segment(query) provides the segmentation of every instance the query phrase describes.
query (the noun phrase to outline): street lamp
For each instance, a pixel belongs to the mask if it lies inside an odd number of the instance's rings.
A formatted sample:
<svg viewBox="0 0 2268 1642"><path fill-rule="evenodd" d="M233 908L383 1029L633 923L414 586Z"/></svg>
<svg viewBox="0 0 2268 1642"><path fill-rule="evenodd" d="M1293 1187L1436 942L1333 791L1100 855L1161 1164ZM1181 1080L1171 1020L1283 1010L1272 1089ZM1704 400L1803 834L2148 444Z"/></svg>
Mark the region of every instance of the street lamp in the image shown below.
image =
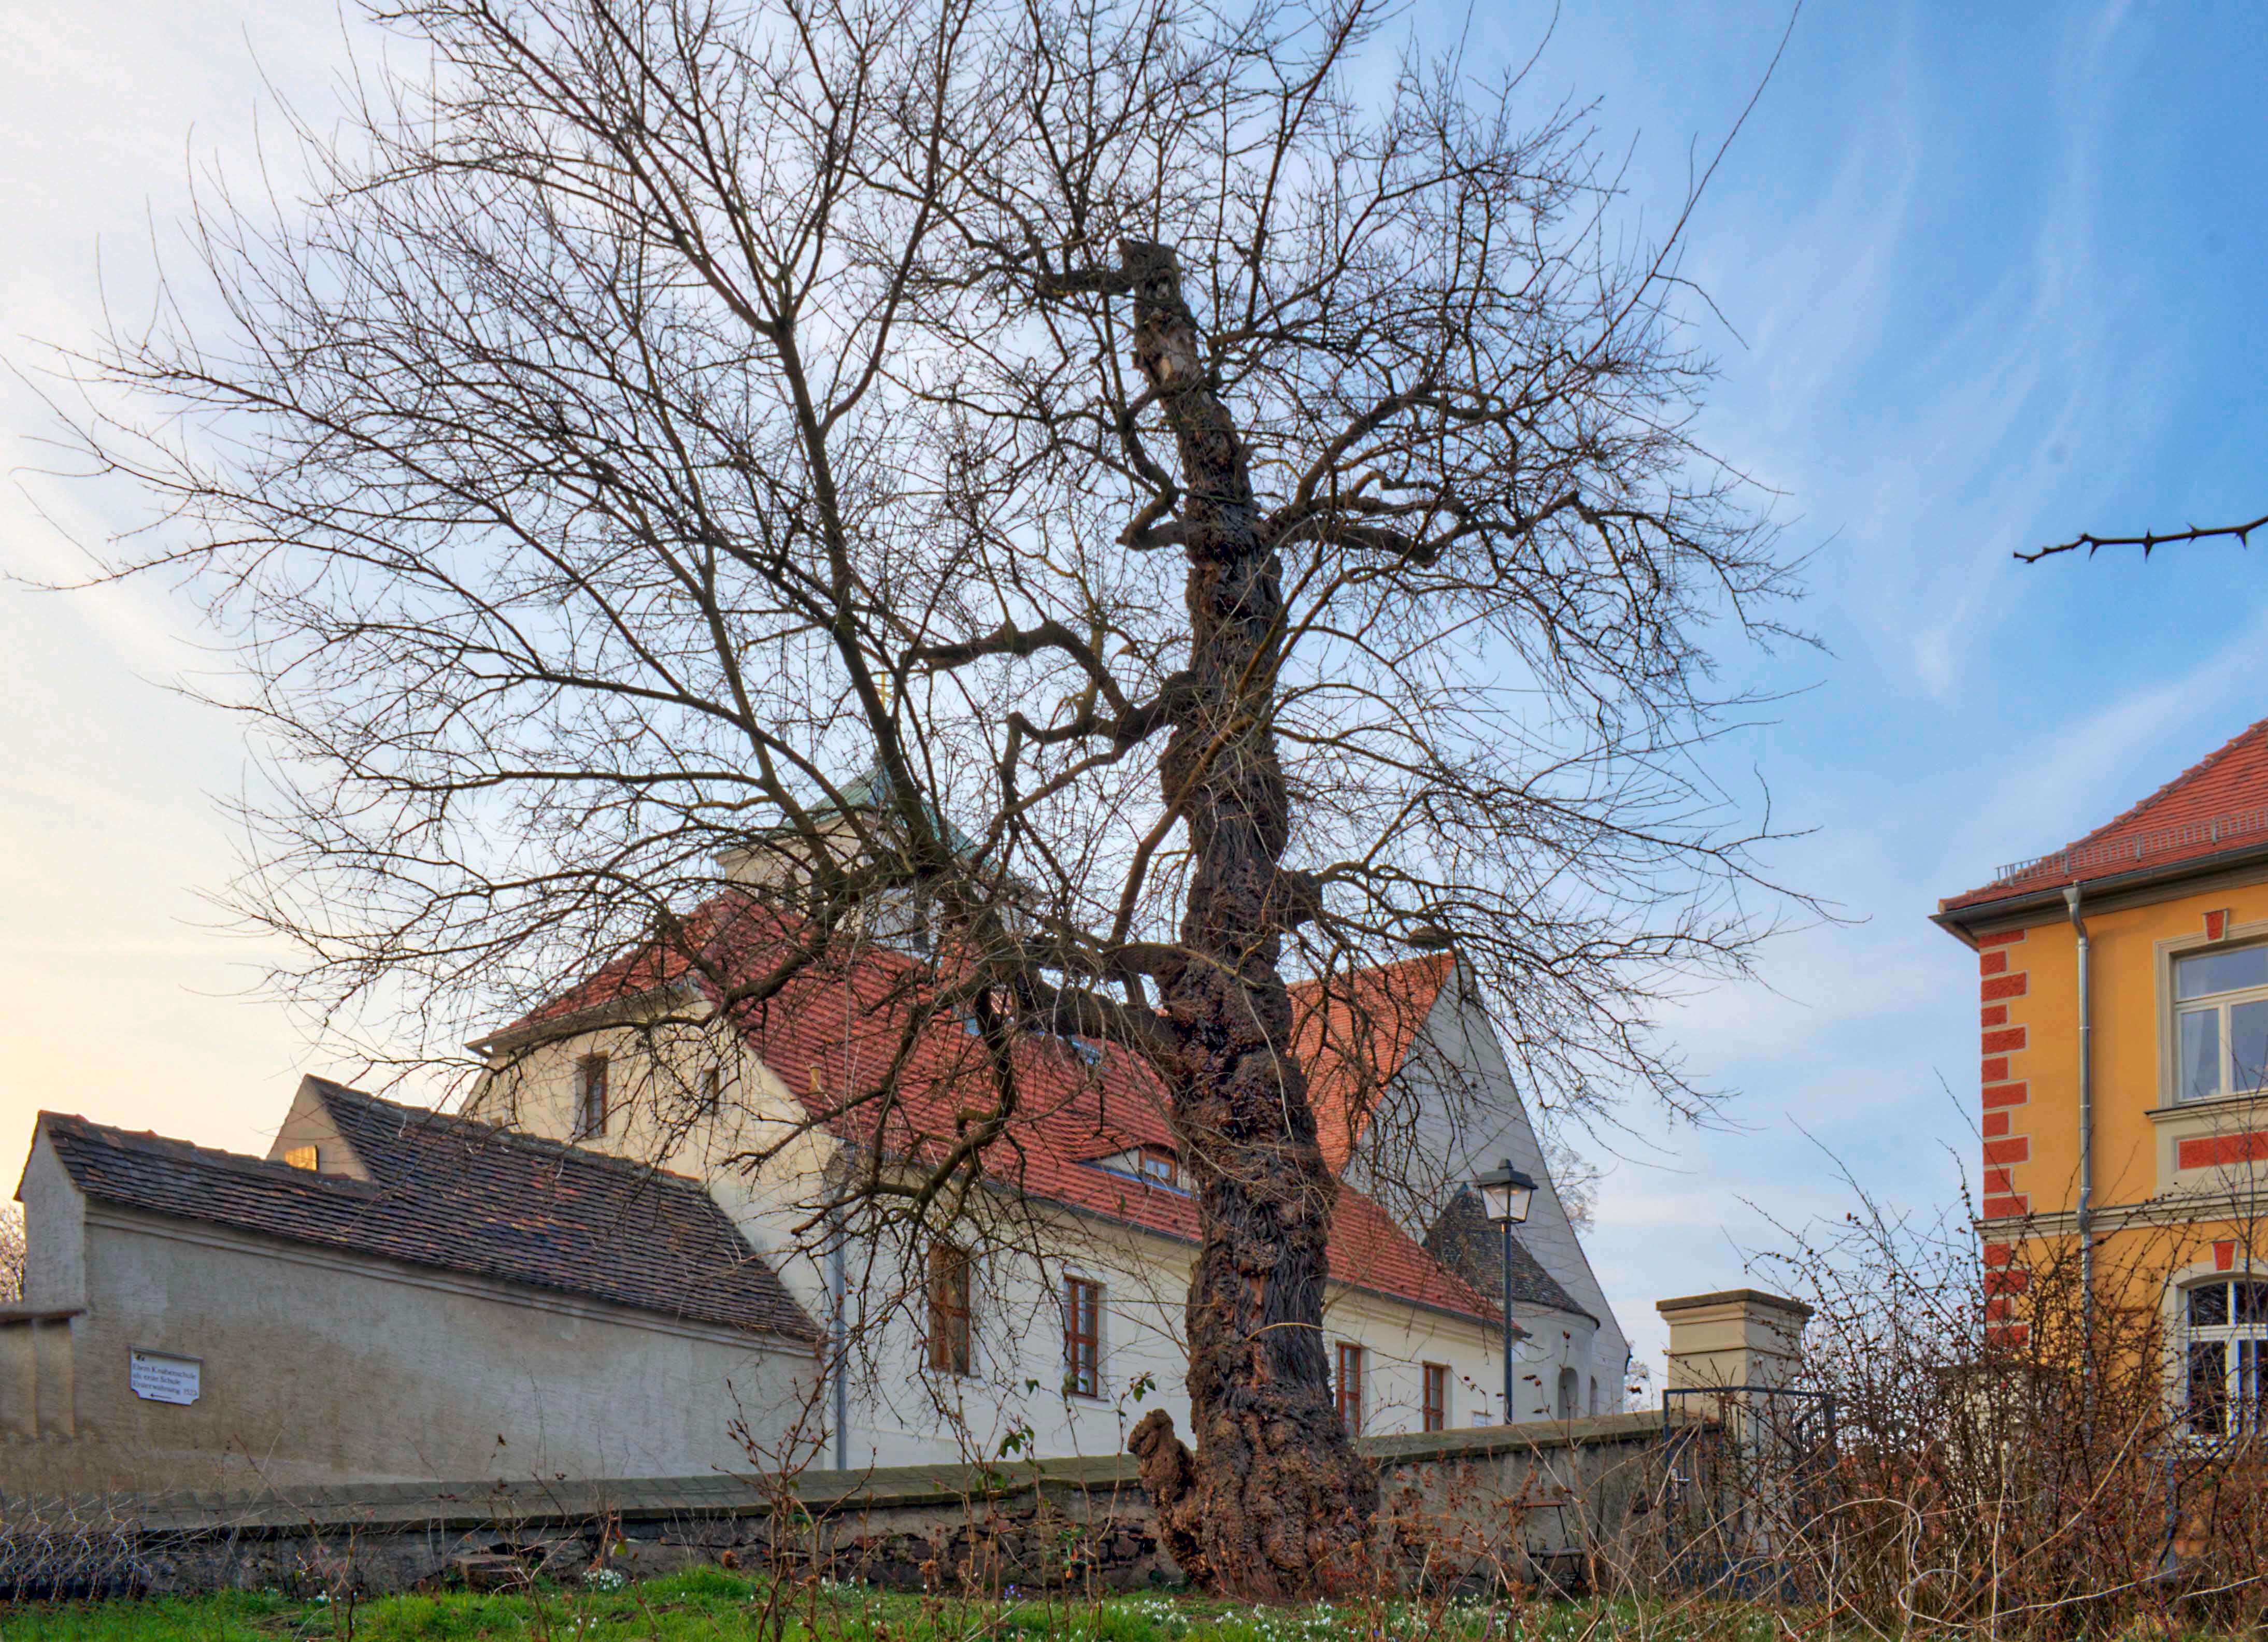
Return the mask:
<svg viewBox="0 0 2268 1642"><path fill-rule="evenodd" d="M1480 1194L1486 1219L1501 1227L1503 1242L1504 1424L1513 1424L1514 1395L1514 1342L1525 1332L1517 1329L1513 1317L1513 1227L1528 1220L1536 1182L1506 1159L1498 1169L1476 1177L1472 1183Z"/></svg>

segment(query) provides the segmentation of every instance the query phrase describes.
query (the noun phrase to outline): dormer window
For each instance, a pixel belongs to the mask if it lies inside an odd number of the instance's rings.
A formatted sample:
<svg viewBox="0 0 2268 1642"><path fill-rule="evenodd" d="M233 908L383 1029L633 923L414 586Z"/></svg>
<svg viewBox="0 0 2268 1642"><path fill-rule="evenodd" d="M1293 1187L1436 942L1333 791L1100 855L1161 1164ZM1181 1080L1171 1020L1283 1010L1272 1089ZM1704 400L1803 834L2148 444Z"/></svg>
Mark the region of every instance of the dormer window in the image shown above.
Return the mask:
<svg viewBox="0 0 2268 1642"><path fill-rule="evenodd" d="M1093 1166L1160 1189L1185 1194L1191 1189L1189 1176L1172 1147L1156 1144L1146 1144L1122 1152L1094 1160Z"/></svg>

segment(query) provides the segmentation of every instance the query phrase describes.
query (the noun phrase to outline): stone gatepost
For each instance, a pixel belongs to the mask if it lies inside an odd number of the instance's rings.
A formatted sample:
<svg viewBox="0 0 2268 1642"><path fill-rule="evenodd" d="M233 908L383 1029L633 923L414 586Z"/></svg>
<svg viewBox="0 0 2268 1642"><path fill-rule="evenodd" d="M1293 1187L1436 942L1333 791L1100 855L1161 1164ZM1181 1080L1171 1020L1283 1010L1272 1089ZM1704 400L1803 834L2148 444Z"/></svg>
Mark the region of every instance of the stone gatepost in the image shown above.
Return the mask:
<svg viewBox="0 0 2268 1642"><path fill-rule="evenodd" d="M1812 1309L1798 1300L1751 1289L1741 1289L1661 1300L1656 1305L1668 1329L1667 1389L1675 1390L1742 1387L1776 1390L1786 1385L1798 1358L1800 1334Z"/></svg>

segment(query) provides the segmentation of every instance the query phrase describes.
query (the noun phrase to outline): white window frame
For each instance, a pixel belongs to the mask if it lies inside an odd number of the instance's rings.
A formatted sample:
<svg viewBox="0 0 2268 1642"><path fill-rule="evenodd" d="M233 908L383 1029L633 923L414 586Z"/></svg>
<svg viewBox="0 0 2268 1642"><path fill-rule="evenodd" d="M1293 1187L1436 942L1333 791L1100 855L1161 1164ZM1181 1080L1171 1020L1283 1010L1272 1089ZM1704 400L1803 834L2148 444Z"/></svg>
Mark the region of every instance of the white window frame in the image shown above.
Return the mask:
<svg viewBox="0 0 2268 1642"><path fill-rule="evenodd" d="M1349 1339L1337 1340L1330 1366L1334 1406L1344 1420L1351 1409L1350 1437L1360 1436L1366 1431L1370 1411L1372 1372L1371 1353L1363 1342ZM1356 1381L1351 1399L1345 1395L1344 1365L1351 1359L1356 1367Z"/></svg>
<svg viewBox="0 0 2268 1642"><path fill-rule="evenodd" d="M2175 1367L2179 1425L2183 1435L2204 1444L2268 1432L2268 1276L2243 1269L2186 1278L2174 1290L2180 1351ZM2221 1387L2216 1405L2223 1413L2215 1430L2197 1429L2198 1404L2191 1382L2196 1346L2220 1345ZM2198 1326L2190 1323L2191 1294L2216 1285L2229 1288L2225 1323ZM2236 1285L2251 1285L2256 1292L2250 1320L2239 1321Z"/></svg>
<svg viewBox="0 0 2268 1642"><path fill-rule="evenodd" d="M2194 999L2183 999L2178 997L2178 972L2182 961L2267 946L2259 940L2232 940L2203 945L2172 954L2168 973L2168 997L2172 1013L2170 1043L2173 1079L2172 1104L2188 1104L2258 1093L2268 1087L2268 1071L2262 1083L2244 1089L2234 1086L2233 1037L2229 1018L2232 1008L2251 1003L2268 1003L2268 981L2256 986L2205 994ZM2217 1015L2218 1051L2217 1087L2207 1093L2193 1093L2189 1086L2182 1039L2184 1019L2208 1014Z"/></svg>

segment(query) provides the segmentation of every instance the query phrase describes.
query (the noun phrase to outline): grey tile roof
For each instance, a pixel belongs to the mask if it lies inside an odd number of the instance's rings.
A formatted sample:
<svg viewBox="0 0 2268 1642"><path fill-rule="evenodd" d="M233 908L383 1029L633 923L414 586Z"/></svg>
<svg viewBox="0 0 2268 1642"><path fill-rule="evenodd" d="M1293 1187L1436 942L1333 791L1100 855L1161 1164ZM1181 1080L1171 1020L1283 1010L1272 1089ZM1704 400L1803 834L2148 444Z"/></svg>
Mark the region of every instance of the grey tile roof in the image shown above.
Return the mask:
<svg viewBox="0 0 2268 1642"><path fill-rule="evenodd" d="M72 1180L92 1198L144 1211L213 1223L291 1241L600 1300L689 1321L746 1328L807 1342L820 1336L808 1316L696 1181L616 1158L374 1097L323 1080L312 1079L338 1130L372 1178L365 1182L94 1123L81 1117L43 1112L40 1123Z"/></svg>
<svg viewBox="0 0 2268 1642"><path fill-rule="evenodd" d="M1424 1248L1484 1296L1500 1306L1504 1286L1505 1255L1503 1233L1487 1219L1476 1194L1469 1188L1460 1188L1425 1238ZM1511 1244L1513 1300L1590 1319L1589 1315L1522 1245L1515 1230Z"/></svg>

